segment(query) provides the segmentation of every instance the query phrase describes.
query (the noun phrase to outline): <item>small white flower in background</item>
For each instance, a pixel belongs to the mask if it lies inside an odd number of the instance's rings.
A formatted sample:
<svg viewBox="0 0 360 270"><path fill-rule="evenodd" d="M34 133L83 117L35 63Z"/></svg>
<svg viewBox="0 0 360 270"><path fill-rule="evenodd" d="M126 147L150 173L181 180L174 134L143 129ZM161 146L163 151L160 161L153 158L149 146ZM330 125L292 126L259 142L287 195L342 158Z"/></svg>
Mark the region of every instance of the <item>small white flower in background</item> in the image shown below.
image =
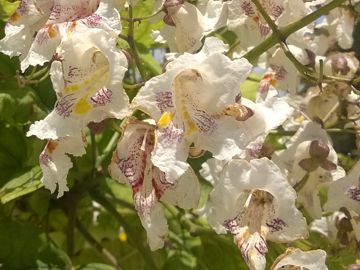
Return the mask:
<svg viewBox="0 0 360 270"><path fill-rule="evenodd" d="M328 269L325 263L326 259L326 252L320 249L316 250L307 251L303 251L299 249L290 248L285 251L285 253L279 256L275 261L270 269L271 270L299 269L300 270L326 270Z"/></svg>
<svg viewBox="0 0 360 270"><path fill-rule="evenodd" d="M300 211L295 208L296 193L280 170L273 162L266 158L254 159L249 162L241 159L234 159L230 161L224 166L222 171L212 174L214 189L209 195L209 199L203 211L207 217L210 224L218 233L224 233L229 232L233 235L234 239L250 269L265 269L267 248L266 240L278 242L288 242L303 238L307 236L307 229L306 222Z"/></svg>
<svg viewBox="0 0 360 270"><path fill-rule="evenodd" d="M330 11L329 15L326 16L329 26L328 31L329 29L330 34L337 43L342 49L351 49L353 42L353 34L355 23L355 15L351 11L344 8L337 8Z"/></svg>
<svg viewBox="0 0 360 270"><path fill-rule="evenodd" d="M193 142L195 147L212 152L215 158L225 160L244 151L247 144L284 121L291 111L287 103L273 97L260 104L256 104L240 96L240 85L245 79L251 70L251 66L247 60L241 59L232 61L221 53L227 48L222 42L215 38L207 38L201 51L194 55L185 53L168 64L165 73L149 80L134 99L132 104L133 108L141 110L150 115L158 124L157 136L158 140L152 158L155 165L165 172L168 178L174 181L185 172L189 166L186 160L188 156L189 147Z"/></svg>
<svg viewBox="0 0 360 270"><path fill-rule="evenodd" d="M82 136L72 137L63 138L55 140L49 140L44 149L40 155L39 159L39 163L43 173L43 176L41 180L46 188L50 189L53 194L57 188L57 198L63 196L64 192L68 191L67 182L67 176L68 172L72 167L72 163L70 158L68 154L75 156L80 156L85 154L85 142Z"/></svg>
<svg viewBox="0 0 360 270"><path fill-rule="evenodd" d="M102 29L110 34L107 42L112 42L115 47L116 38L121 29L120 15L113 6L113 0L77 0L73 1L67 0L54 0L52 1L47 1L47 4L42 4L38 10L36 1L32 2L35 8L29 9L25 9L20 6L19 10L14 14L15 18L19 11L24 10L19 18L19 22L10 20L8 24L6 35L0 43L0 51L10 55L21 55L21 70L24 71L30 66L42 65L53 57L57 46L60 44L62 39L72 35L81 35L93 29ZM28 6L27 1L21 2ZM33 9L34 9L40 14L34 13ZM25 41L26 45L20 43ZM14 45L14 41L19 42ZM42 3L46 1L39 2Z"/></svg>
<svg viewBox="0 0 360 270"><path fill-rule="evenodd" d="M356 231L356 228L353 228L352 219L351 215L347 216L344 212L337 211L332 214L328 216L324 216L319 219L314 220L310 225L310 231L320 233L330 244L334 245L337 243L345 247L352 239L360 239L353 231Z"/></svg>
<svg viewBox="0 0 360 270"><path fill-rule="evenodd" d="M352 79L357 74L359 67L359 61L356 57L354 53L335 53L325 57L319 56L315 58L315 68L319 73L320 65L319 63L322 59L324 63L323 67L323 71L324 75L337 76L344 78Z"/></svg>
<svg viewBox="0 0 360 270"><path fill-rule="evenodd" d="M203 37L221 27L225 24L224 18L226 18L226 11L225 4L220 1L209 0L205 3L202 1L200 11L196 6L181 0L166 0L164 3L164 7L167 13L164 18L166 25L159 31L154 31L153 34L155 41L162 43L167 43L171 52L180 52L178 53L188 52L192 53L197 51L201 47L202 43L201 41Z"/></svg>
<svg viewBox="0 0 360 270"><path fill-rule="evenodd" d="M259 87L259 92L268 91L269 87L272 86L279 90L284 90L289 91L291 94L296 95L300 81L300 78L297 70L293 63L289 60L282 49L278 47L268 62L268 68L264 75ZM288 47L290 51L295 57L298 61L304 65L308 65L311 63L311 59L306 51L290 44Z"/></svg>
<svg viewBox="0 0 360 270"><path fill-rule="evenodd" d="M232 0L228 6L229 9L228 26L236 31L235 29L245 24L252 24L257 27L257 31L261 37L265 37L272 31L253 3L249 0ZM280 17L284 10L284 7L282 1L276 0L260 0L259 2L270 17L275 21ZM254 28L253 26L249 28Z"/></svg>
<svg viewBox="0 0 360 270"><path fill-rule="evenodd" d="M74 35L63 39L62 44L58 47L56 57L52 63L50 71L52 82L58 98L53 111L43 120L35 122L29 129L27 136L34 135L41 139L56 139L71 136L76 137L80 136L82 130L90 122L98 122L111 117L119 119L123 118L129 114L128 106L129 100L122 86L123 77L127 69L127 60L124 54L120 51L113 48L109 41L109 33L99 29L87 32L81 35Z"/></svg>
<svg viewBox="0 0 360 270"><path fill-rule="evenodd" d="M298 192L298 201L303 204L306 209L313 218L321 218L322 211L318 194L320 188L327 185L331 182L344 176L345 172L340 166L337 166L337 155L331 144L330 139L325 130L322 129L319 124L312 122L308 122L302 127L301 127L286 146L286 150L274 153L272 160L288 175L289 181L293 186L302 182L306 182Z"/></svg>
<svg viewBox="0 0 360 270"><path fill-rule="evenodd" d="M349 212L351 217L350 221L353 227L357 240L360 241L360 162L359 160L351 170L347 176L332 183L329 188L328 195L328 200L323 208L327 211L338 211L341 207L345 207Z"/></svg>
<svg viewBox="0 0 360 270"><path fill-rule="evenodd" d="M229 29L235 32L240 42L239 46L245 51L246 51L255 46L265 39L271 32L271 29L254 4L249 0L233 0L228 3L228 16L227 25ZM275 0L260 0L259 2L270 17L279 27L287 25L300 19L312 11L302 0L287 0L283 1ZM289 43L303 48L304 42L305 34L313 29L313 25L311 24L290 35L289 39Z"/></svg>
<svg viewBox="0 0 360 270"><path fill-rule="evenodd" d="M196 207L198 203L200 195L200 187L196 175L190 167L176 182L170 182L162 171L151 162L151 157L156 141L155 122L143 122L136 120L130 120L122 137L113 155L112 161L109 167L110 174L116 179L131 186L133 193L134 204L140 218L143 226L146 230L150 247L153 250L162 248L168 231L165 215L163 208L159 202L161 201L170 204L177 205L182 208L187 209Z"/></svg>
<svg viewBox="0 0 360 270"><path fill-rule="evenodd" d="M33 37L36 33L44 24L47 20L50 14L53 5L53 1L49 0L22 0L18 8L15 12L11 17L5 27L5 36L0 42L0 51L7 55L12 56L17 56L22 55L19 60L23 60L27 52L30 48L33 41Z"/></svg>
<svg viewBox="0 0 360 270"><path fill-rule="evenodd" d="M335 125L339 118L339 112L341 108L340 105L340 99L336 92L329 89L329 87L326 87L321 90L319 87L309 87L307 91L306 95L302 103L305 108L305 112L307 116L311 119L319 119L323 122L325 126L330 126Z"/></svg>

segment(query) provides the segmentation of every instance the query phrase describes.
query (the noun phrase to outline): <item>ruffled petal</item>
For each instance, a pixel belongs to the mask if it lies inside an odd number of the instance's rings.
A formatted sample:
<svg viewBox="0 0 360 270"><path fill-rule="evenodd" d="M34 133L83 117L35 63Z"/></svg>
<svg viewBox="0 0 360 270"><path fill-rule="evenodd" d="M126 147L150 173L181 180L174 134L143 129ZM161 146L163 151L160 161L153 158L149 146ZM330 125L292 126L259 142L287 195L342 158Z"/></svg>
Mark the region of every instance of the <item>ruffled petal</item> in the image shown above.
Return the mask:
<svg viewBox="0 0 360 270"><path fill-rule="evenodd" d="M126 58L123 53L112 48L111 44L107 43L108 33L98 29L97 34L90 32L81 36L73 36L64 40L58 50L58 54L59 60L53 62L51 68L51 77L58 99L54 109L45 119L34 123L29 129L28 136L35 135L42 139L55 139L68 136L79 136L81 129L85 127L89 122L99 122L107 118L112 117L120 119L129 114L128 107L128 98L122 87L122 80L126 70L127 62Z"/></svg>
<svg viewBox="0 0 360 270"><path fill-rule="evenodd" d="M293 266L311 270L326 270L328 269L325 263L326 257L326 252L320 249L316 250L306 251L302 251L298 249L288 249L285 253L279 256L271 268L271 270L276 270L286 268L286 266Z"/></svg>
<svg viewBox="0 0 360 270"><path fill-rule="evenodd" d="M72 167L72 163L70 158L68 154L75 156L80 156L85 154L85 144L83 139L80 135L80 137L70 138L63 138L56 140L49 140L41 154L40 153L39 161L43 174L42 181L46 188L50 189L53 194L57 187L58 193L57 198L63 196L64 192L68 191L67 182L66 180L68 172Z"/></svg>
<svg viewBox="0 0 360 270"><path fill-rule="evenodd" d="M352 210L359 214L360 214L360 179L359 181L360 173L360 162L357 162L348 175L345 177L336 181L332 182L329 188L328 195L328 200L324 207L325 210L330 211L336 211L345 206L348 210Z"/></svg>
<svg viewBox="0 0 360 270"><path fill-rule="evenodd" d="M153 250L163 247L165 239L168 233L166 220L163 208L159 202L160 200L187 209L197 206L200 195L200 187L195 174L190 168L175 182L170 182L163 171L162 171L152 163L151 158L156 136L155 129L156 126L151 123L142 122L137 120L130 120L122 138L119 142L117 148L114 153L109 169L110 174L116 179L131 186L133 193L134 204L143 226L146 230L150 247Z"/></svg>
<svg viewBox="0 0 360 270"><path fill-rule="evenodd" d="M265 265L265 253L267 252L266 239L278 242L287 242L306 237L307 235L307 229L306 222L300 211L295 208L296 193L289 184L279 168L271 161L265 158L260 159L254 159L249 162L244 160L234 159L227 163L215 184L214 189L210 194L209 200L204 210L211 226L219 233L224 233L226 229L234 236L234 240L240 249L245 260L251 269L264 269Z"/></svg>

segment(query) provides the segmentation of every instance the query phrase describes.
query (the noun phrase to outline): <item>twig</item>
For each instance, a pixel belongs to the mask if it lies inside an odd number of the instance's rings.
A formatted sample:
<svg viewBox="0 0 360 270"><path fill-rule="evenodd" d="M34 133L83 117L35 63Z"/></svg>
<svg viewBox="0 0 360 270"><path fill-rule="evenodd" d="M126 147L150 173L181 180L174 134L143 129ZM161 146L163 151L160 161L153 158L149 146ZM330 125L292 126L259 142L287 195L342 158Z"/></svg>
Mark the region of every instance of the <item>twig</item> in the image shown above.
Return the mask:
<svg viewBox="0 0 360 270"><path fill-rule="evenodd" d="M75 222L77 230L79 231L88 243L92 246L99 252L113 265L118 269L122 269L121 265L120 267L119 264L119 263L115 256L108 250L99 243L86 229L78 219L77 218Z"/></svg>
<svg viewBox="0 0 360 270"><path fill-rule="evenodd" d="M155 270L158 269L151 255L148 251L144 246L142 242L142 240L139 236L132 228L127 222L125 219L107 199L100 193L96 190L91 190L90 193L91 197L106 209L109 213L113 215L124 228L126 232L129 236L129 238L131 241L137 248L142 255L147 265L147 269Z"/></svg>
<svg viewBox="0 0 360 270"><path fill-rule="evenodd" d="M133 10L131 5L129 5L129 19L128 17L129 23L129 27L127 40L129 44L135 63L138 69L143 81L146 81L147 78L146 73L142 65L140 57L138 52L136 46L134 38L134 24L135 22L133 16Z"/></svg>

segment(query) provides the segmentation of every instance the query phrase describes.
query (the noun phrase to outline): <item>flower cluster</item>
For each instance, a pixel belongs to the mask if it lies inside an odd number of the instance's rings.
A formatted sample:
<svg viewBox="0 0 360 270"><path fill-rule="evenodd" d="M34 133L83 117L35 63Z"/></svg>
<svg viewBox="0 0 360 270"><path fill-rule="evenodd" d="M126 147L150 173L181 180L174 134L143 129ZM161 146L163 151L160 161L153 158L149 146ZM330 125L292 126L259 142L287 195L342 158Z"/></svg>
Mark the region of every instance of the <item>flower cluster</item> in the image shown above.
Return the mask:
<svg viewBox="0 0 360 270"><path fill-rule="evenodd" d="M165 23L163 28L152 33L154 41L167 44L171 52L166 56L169 60L162 73L145 81L131 102L122 86L128 63L125 55L116 45L121 29L120 16L116 7L124 7L111 0L57 0L49 1L23 0L5 27L5 36L0 42L0 50L10 56L20 56L22 70L49 62L51 79L57 98L53 111L43 119L32 124L27 134L48 141L39 159L45 186L60 197L68 190L66 178L72 166L71 157L85 154L86 138L83 133L90 122L98 123L108 118L124 119L123 133L114 152L109 168L110 177L130 186L136 211L147 234L151 250L162 248L167 238L168 227L162 203L174 205L184 209L198 208L201 188L197 175L188 162L192 149L211 154L212 158L203 163L200 173L213 186L206 203L199 211L207 219L210 226L219 234L231 234L249 268L258 270L265 269L269 242L288 243L308 237L309 231L321 227L324 210L333 213L345 208L356 240L360 242L360 163L356 164L348 175L341 166L327 129L341 123L343 113L354 120L347 123L346 129L357 129L359 122L359 95L348 83L359 73L359 62L351 52L335 52L334 48L351 49L354 21L351 11L343 7L334 8L330 14L286 36L286 43L269 50L259 58L256 67L246 59L253 47L277 34L275 30L283 29L325 5L327 1L279 0L266 0L198 1L197 5L181 0L158 1L155 11ZM327 269L325 263L326 253L322 250L305 251L291 248L275 260L271 269L281 269L292 266L309 269ZM262 69L255 99L245 98L243 84L250 74ZM220 32L225 28L232 31L240 41L230 48L224 41L210 35L215 31ZM268 145L268 141L275 129L293 134L280 142L284 147L280 150ZM145 120L136 119L132 114L139 109L146 115ZM305 84L302 77L312 80L315 75L320 75L310 88ZM310 228L304 215L314 220ZM327 194L326 204L320 194L324 190ZM134 0L126 5L136 5Z"/></svg>

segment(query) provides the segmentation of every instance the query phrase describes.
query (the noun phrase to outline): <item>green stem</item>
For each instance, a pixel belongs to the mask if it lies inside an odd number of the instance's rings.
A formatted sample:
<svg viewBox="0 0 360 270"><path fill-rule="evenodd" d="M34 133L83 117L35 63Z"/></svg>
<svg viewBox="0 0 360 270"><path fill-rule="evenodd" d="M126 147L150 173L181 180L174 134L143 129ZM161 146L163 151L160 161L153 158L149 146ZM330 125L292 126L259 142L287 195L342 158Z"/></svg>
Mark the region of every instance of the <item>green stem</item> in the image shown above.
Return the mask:
<svg viewBox="0 0 360 270"><path fill-rule="evenodd" d="M142 240L139 236L139 234L135 232L128 222L126 220L116 209L109 201L107 201L109 200L96 190L91 190L90 194L93 198L96 201L106 209L109 213L113 215L124 228L126 232L129 236L129 238L131 241L137 248L142 255L147 265L147 269L155 270L158 269L154 261L149 252L144 246L142 242Z"/></svg>
<svg viewBox="0 0 360 270"><path fill-rule="evenodd" d="M67 235L67 252L70 259L72 259L74 254L74 231L76 220L76 206L74 206L68 208L68 216Z"/></svg>
<svg viewBox="0 0 360 270"><path fill-rule="evenodd" d="M118 269L122 269L119 265L119 263L114 255L108 250L99 243L86 229L78 219L76 219L76 227L77 229L82 235L88 243L92 246L99 252L113 265Z"/></svg>
<svg viewBox="0 0 360 270"><path fill-rule="evenodd" d="M120 137L120 134L117 132L115 132L109 142L105 149L103 151L102 155L98 156L95 166L97 169L112 152L115 148L118 141Z"/></svg>
<svg viewBox="0 0 360 270"><path fill-rule="evenodd" d="M134 24L135 22L133 16L133 10L131 5L129 5L129 21L128 40L129 45L131 49L132 55L134 59L136 65L138 69L143 81L146 81L147 78L145 69L144 68L141 62L141 60L138 52L136 46L134 38Z"/></svg>
<svg viewBox="0 0 360 270"><path fill-rule="evenodd" d="M309 178L309 173L306 173L304 177L292 187L298 192L304 187L307 182L307 181Z"/></svg>

